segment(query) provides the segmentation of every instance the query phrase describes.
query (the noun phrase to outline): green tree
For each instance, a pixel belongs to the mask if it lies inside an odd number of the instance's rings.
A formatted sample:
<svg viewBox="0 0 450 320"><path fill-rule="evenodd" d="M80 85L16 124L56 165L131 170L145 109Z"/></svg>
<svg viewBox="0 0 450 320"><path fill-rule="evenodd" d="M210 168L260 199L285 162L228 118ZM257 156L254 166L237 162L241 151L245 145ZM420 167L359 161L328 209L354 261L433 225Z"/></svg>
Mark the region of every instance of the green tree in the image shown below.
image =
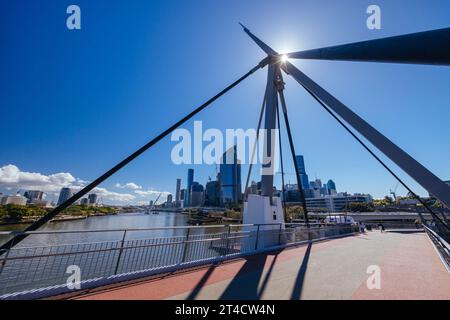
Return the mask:
<svg viewBox="0 0 450 320"><path fill-rule="evenodd" d="M357 202L353 202L348 205L348 207L349 211L354 212L372 212L374 211L374 207L373 203Z"/></svg>
<svg viewBox="0 0 450 320"><path fill-rule="evenodd" d="M7 211L5 207L4 206L0 206L0 219L2 219L7 216Z"/></svg>
<svg viewBox="0 0 450 320"><path fill-rule="evenodd" d="M22 217L27 215L27 207L25 206L13 204L8 204L7 206L6 204L7 217L14 220L18 220L22 219Z"/></svg>
<svg viewBox="0 0 450 320"><path fill-rule="evenodd" d="M293 205L295 206L290 206L286 207L286 213L287 217L284 218L286 219L284 220L289 221L293 219L300 219L304 217L303 207L298 205Z"/></svg>

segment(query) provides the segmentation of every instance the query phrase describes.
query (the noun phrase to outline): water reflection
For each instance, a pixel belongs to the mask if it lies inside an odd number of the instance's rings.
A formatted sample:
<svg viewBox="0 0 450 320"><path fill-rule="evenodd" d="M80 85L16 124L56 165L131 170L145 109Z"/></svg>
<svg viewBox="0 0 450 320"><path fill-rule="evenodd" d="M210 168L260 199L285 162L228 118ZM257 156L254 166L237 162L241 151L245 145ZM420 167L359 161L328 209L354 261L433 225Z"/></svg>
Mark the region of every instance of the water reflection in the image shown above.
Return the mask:
<svg viewBox="0 0 450 320"><path fill-rule="evenodd" d="M113 216L93 217L81 220L49 223L38 231L50 232L46 234L32 234L8 252L8 261L0 267L0 295L13 292L64 284L67 279L67 266L76 264L82 271L82 280L86 280L135 271L156 269L183 263L209 259L238 250L236 246L240 247L240 240L233 242L226 238L228 229L223 227L169 228L165 227L187 227L188 216L182 214L159 212L161 213L147 215L143 213L121 214ZM91 232L94 230L117 230L105 232ZM163 228L155 230L138 230L136 229ZM65 230L68 233L58 233Z"/></svg>
<svg viewBox="0 0 450 320"><path fill-rule="evenodd" d="M107 216L96 216L81 220L48 223L38 231L65 231L119 229L140 229L164 227L177 226L187 226L187 216L179 213L161 212L158 214L146 214L137 212ZM73 243L99 242L108 241L121 240L123 236L123 232L90 232L88 233L72 233L52 234L32 235L28 237L17 246L21 247L38 246L49 246ZM128 231L126 237L128 240L135 239L166 237L184 235L187 231L184 229L166 229L162 230L142 231ZM12 225L8 226L1 226L0 231L19 230L23 230L28 225ZM5 242L9 237L0 235L0 242ZM202 232L202 230L197 230L195 232Z"/></svg>

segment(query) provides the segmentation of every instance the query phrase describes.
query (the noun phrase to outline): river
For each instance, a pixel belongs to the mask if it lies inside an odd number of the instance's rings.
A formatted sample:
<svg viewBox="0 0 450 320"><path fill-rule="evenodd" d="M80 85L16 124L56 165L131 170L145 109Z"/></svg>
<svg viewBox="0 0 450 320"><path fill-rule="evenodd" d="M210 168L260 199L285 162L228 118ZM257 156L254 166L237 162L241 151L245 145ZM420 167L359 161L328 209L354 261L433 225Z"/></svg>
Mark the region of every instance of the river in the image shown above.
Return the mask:
<svg viewBox="0 0 450 320"><path fill-rule="evenodd" d="M67 279L67 266L78 266L82 272L82 280L92 279L142 270L156 269L180 263L215 257L221 254L229 242L222 237L227 228L219 227L200 227L189 230L185 228L163 228L168 227L187 226L188 216L179 213L163 212L156 214L148 214L136 212L106 216L95 216L80 220L65 221L48 223L38 230L48 233L30 235L17 245L8 254L8 261L0 264L0 294L64 284ZM0 231L23 230L27 225L1 226ZM5 242L9 236L1 235L0 242ZM132 230L132 229L162 228L157 230ZM93 232L96 230L118 230L120 231ZM186 236L189 236L190 242L185 242ZM211 237L217 238L212 242ZM69 231L63 233L57 231Z"/></svg>
<svg viewBox="0 0 450 320"><path fill-rule="evenodd" d="M140 229L179 226L186 226L188 218L185 214L166 212L160 212L157 214L146 214L137 212L103 216L94 216L80 220L64 221L48 223L39 229L39 231L53 231L82 230L129 229ZM120 240L123 236L123 232L104 232L100 233L67 233L43 235L34 235L29 237L22 242L19 246L44 246L83 242L95 242L116 240ZM182 235L187 231L182 229L169 229L163 230L140 232L135 231L127 233L127 239L138 239L146 237L154 238L159 237L165 237ZM0 226L0 231L24 230L28 226L21 223L17 225L10 225ZM4 243L9 237L0 234L0 243Z"/></svg>

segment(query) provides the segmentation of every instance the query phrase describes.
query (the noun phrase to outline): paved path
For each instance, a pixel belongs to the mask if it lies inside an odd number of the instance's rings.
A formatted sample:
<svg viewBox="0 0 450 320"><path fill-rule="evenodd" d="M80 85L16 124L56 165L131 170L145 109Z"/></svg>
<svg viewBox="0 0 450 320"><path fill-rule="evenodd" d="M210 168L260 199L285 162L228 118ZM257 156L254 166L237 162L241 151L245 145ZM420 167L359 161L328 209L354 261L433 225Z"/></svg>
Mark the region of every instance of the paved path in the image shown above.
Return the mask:
<svg viewBox="0 0 450 320"><path fill-rule="evenodd" d="M77 299L443 299L450 300L450 276L425 233L381 233L374 231L367 234L321 242L263 255L259 255L219 265L155 280L151 280L85 295ZM366 283L368 278L367 268L372 265L380 266L381 274L381 289L368 290Z"/></svg>

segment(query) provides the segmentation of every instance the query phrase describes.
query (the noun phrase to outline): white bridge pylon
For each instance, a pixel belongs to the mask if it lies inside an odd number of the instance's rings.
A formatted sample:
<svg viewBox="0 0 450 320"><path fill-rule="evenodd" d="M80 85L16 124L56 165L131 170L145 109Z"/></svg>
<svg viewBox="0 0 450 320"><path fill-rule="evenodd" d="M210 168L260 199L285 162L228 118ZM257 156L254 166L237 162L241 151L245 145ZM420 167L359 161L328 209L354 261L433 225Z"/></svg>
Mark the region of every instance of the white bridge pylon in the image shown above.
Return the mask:
<svg viewBox="0 0 450 320"><path fill-rule="evenodd" d="M266 115L265 123L266 129L275 128L276 114L272 113L277 106L277 94L274 80L277 68L281 69L287 74L291 76L302 86L369 141L373 145L397 165L426 190L437 198L450 209L450 187L434 174L350 109L288 61L282 62L281 55L262 41L241 24L244 30L269 57L268 76L266 92ZM344 46L336 46L327 51L327 56L319 49L314 50L314 57L310 53L308 58L317 59L330 59L330 52L338 56L340 60L405 63L412 63L450 65L450 41L450 28L402 36L394 41L390 38L380 39L363 43L364 47L376 51L376 55L368 57L367 50L362 50L359 44L352 53L352 47ZM273 206L278 201L268 201L262 198L271 198L273 187L273 173L266 175L262 175L262 195L257 197L249 196L248 202L244 204L244 210L243 223L279 223L278 215L283 216L282 212L277 211L277 206ZM434 48L435 57L421 47L421 40ZM397 40L409 45L407 52L399 45ZM293 53L291 58L302 58L302 53ZM266 139L264 148L270 148L270 140ZM268 212L274 213L270 216ZM270 205L270 208L263 207Z"/></svg>
<svg viewBox="0 0 450 320"><path fill-rule="evenodd" d="M267 83L265 93L265 123L264 148L264 162L262 166L261 187L261 195L250 194L244 201L243 216L243 224L264 224L264 230L258 230L262 232L280 228L280 224L284 229L284 215L280 197L273 196L273 181L275 166L275 153L276 149L274 145L275 137L273 137L274 131L277 127L278 90L276 84L277 76L279 72L279 64L271 63L268 67ZM265 241L271 241L266 237L260 237ZM259 243L262 245L267 245L270 243ZM266 224L274 224L271 226Z"/></svg>

